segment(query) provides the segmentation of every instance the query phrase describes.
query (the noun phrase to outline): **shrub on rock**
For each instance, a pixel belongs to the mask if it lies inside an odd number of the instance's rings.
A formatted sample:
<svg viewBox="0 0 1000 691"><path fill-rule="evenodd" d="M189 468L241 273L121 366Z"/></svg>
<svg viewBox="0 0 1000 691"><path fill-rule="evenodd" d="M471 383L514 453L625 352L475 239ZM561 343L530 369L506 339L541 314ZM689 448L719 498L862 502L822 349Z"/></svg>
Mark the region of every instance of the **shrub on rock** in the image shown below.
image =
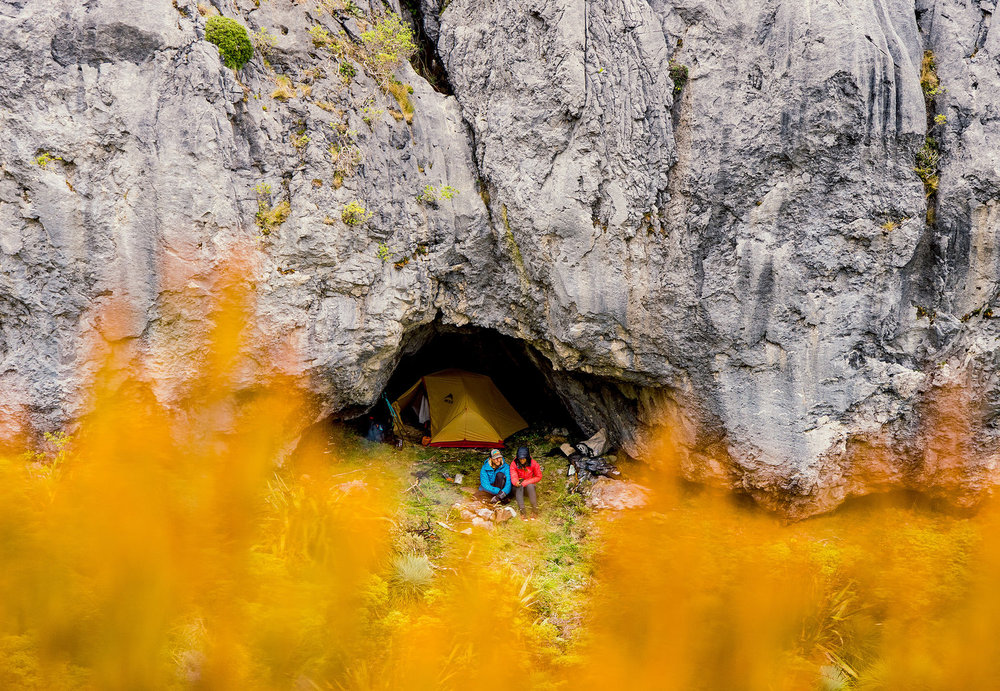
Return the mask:
<svg viewBox="0 0 1000 691"><path fill-rule="evenodd" d="M206 22L206 40L217 46L225 66L234 69L242 68L253 56L253 47L245 27L232 19L220 16L212 16Z"/></svg>

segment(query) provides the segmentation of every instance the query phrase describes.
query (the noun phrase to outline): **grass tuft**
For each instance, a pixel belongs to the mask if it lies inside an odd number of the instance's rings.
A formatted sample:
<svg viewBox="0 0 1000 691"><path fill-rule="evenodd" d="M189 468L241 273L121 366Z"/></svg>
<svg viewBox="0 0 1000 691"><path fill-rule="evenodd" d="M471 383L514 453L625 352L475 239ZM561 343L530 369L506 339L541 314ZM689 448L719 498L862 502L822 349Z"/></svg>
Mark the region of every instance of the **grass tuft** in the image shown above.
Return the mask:
<svg viewBox="0 0 1000 691"><path fill-rule="evenodd" d="M427 556L412 554L404 554L393 559L391 582L396 592L407 598L419 597L428 587L431 583L434 575L433 568Z"/></svg>

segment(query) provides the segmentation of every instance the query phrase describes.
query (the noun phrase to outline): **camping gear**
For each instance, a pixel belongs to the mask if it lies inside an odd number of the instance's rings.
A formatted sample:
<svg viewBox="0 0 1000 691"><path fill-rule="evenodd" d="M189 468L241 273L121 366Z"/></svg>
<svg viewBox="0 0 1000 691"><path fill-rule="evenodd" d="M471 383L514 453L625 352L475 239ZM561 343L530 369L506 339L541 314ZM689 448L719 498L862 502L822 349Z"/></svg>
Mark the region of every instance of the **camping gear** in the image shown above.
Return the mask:
<svg viewBox="0 0 1000 691"><path fill-rule="evenodd" d="M394 427L402 422L397 412L393 407L386 394L383 391L382 398L389 409L393 424Z"/></svg>
<svg viewBox="0 0 1000 691"><path fill-rule="evenodd" d="M592 481L596 477L601 476L611 478L621 473L613 463L615 456L605 456L590 458L578 453L569 456L569 467L566 474L571 477L576 476L576 483Z"/></svg>
<svg viewBox="0 0 1000 691"><path fill-rule="evenodd" d="M503 396L488 376L455 369L447 369L424 376L391 404L397 416L401 416L404 410L417 402L418 409L423 407L420 396L426 396L430 427L430 447L504 448L504 439L528 425Z"/></svg>
<svg viewBox="0 0 1000 691"><path fill-rule="evenodd" d="M369 428L365 438L370 442L380 443L384 441L384 427L372 417L369 417Z"/></svg>
<svg viewBox="0 0 1000 691"><path fill-rule="evenodd" d="M605 430L603 427L589 439L576 445L574 449L584 456L593 457L601 456L604 452L607 443Z"/></svg>
<svg viewBox="0 0 1000 691"><path fill-rule="evenodd" d="M561 453L568 457L568 467L565 474L575 482L570 491L581 491L581 483L589 483L599 476L610 478L621 474L615 464L617 460L616 456L605 453L607 446L607 439L606 430L602 428L588 440L578 443L574 446L566 443L551 449L546 456L557 456Z"/></svg>

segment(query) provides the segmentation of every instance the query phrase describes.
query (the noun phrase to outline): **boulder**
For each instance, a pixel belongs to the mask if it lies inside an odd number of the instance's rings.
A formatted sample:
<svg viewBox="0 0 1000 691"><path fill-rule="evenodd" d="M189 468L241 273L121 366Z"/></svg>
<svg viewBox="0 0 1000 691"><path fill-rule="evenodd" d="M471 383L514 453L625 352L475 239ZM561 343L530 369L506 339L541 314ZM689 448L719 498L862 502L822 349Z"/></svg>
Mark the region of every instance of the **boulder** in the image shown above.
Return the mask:
<svg viewBox="0 0 1000 691"><path fill-rule="evenodd" d="M648 501L650 490L644 486L631 482L600 477L596 479L591 488L587 502L590 507L597 509L619 510L640 508L646 505Z"/></svg>

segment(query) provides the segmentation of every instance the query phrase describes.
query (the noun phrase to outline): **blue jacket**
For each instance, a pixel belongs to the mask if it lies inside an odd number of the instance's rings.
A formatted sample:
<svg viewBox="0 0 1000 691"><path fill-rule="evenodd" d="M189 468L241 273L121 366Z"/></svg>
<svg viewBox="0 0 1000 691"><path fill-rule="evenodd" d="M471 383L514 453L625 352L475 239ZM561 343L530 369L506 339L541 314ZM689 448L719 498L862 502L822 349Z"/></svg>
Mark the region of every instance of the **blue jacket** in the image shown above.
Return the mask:
<svg viewBox="0 0 1000 691"><path fill-rule="evenodd" d="M482 467L480 474L480 488L490 494L495 495L502 490L494 485L494 481L498 475L501 475L505 481L502 491L506 494L510 495L512 487L508 462L502 462L498 468L494 469L490 464L489 458L487 458Z"/></svg>

